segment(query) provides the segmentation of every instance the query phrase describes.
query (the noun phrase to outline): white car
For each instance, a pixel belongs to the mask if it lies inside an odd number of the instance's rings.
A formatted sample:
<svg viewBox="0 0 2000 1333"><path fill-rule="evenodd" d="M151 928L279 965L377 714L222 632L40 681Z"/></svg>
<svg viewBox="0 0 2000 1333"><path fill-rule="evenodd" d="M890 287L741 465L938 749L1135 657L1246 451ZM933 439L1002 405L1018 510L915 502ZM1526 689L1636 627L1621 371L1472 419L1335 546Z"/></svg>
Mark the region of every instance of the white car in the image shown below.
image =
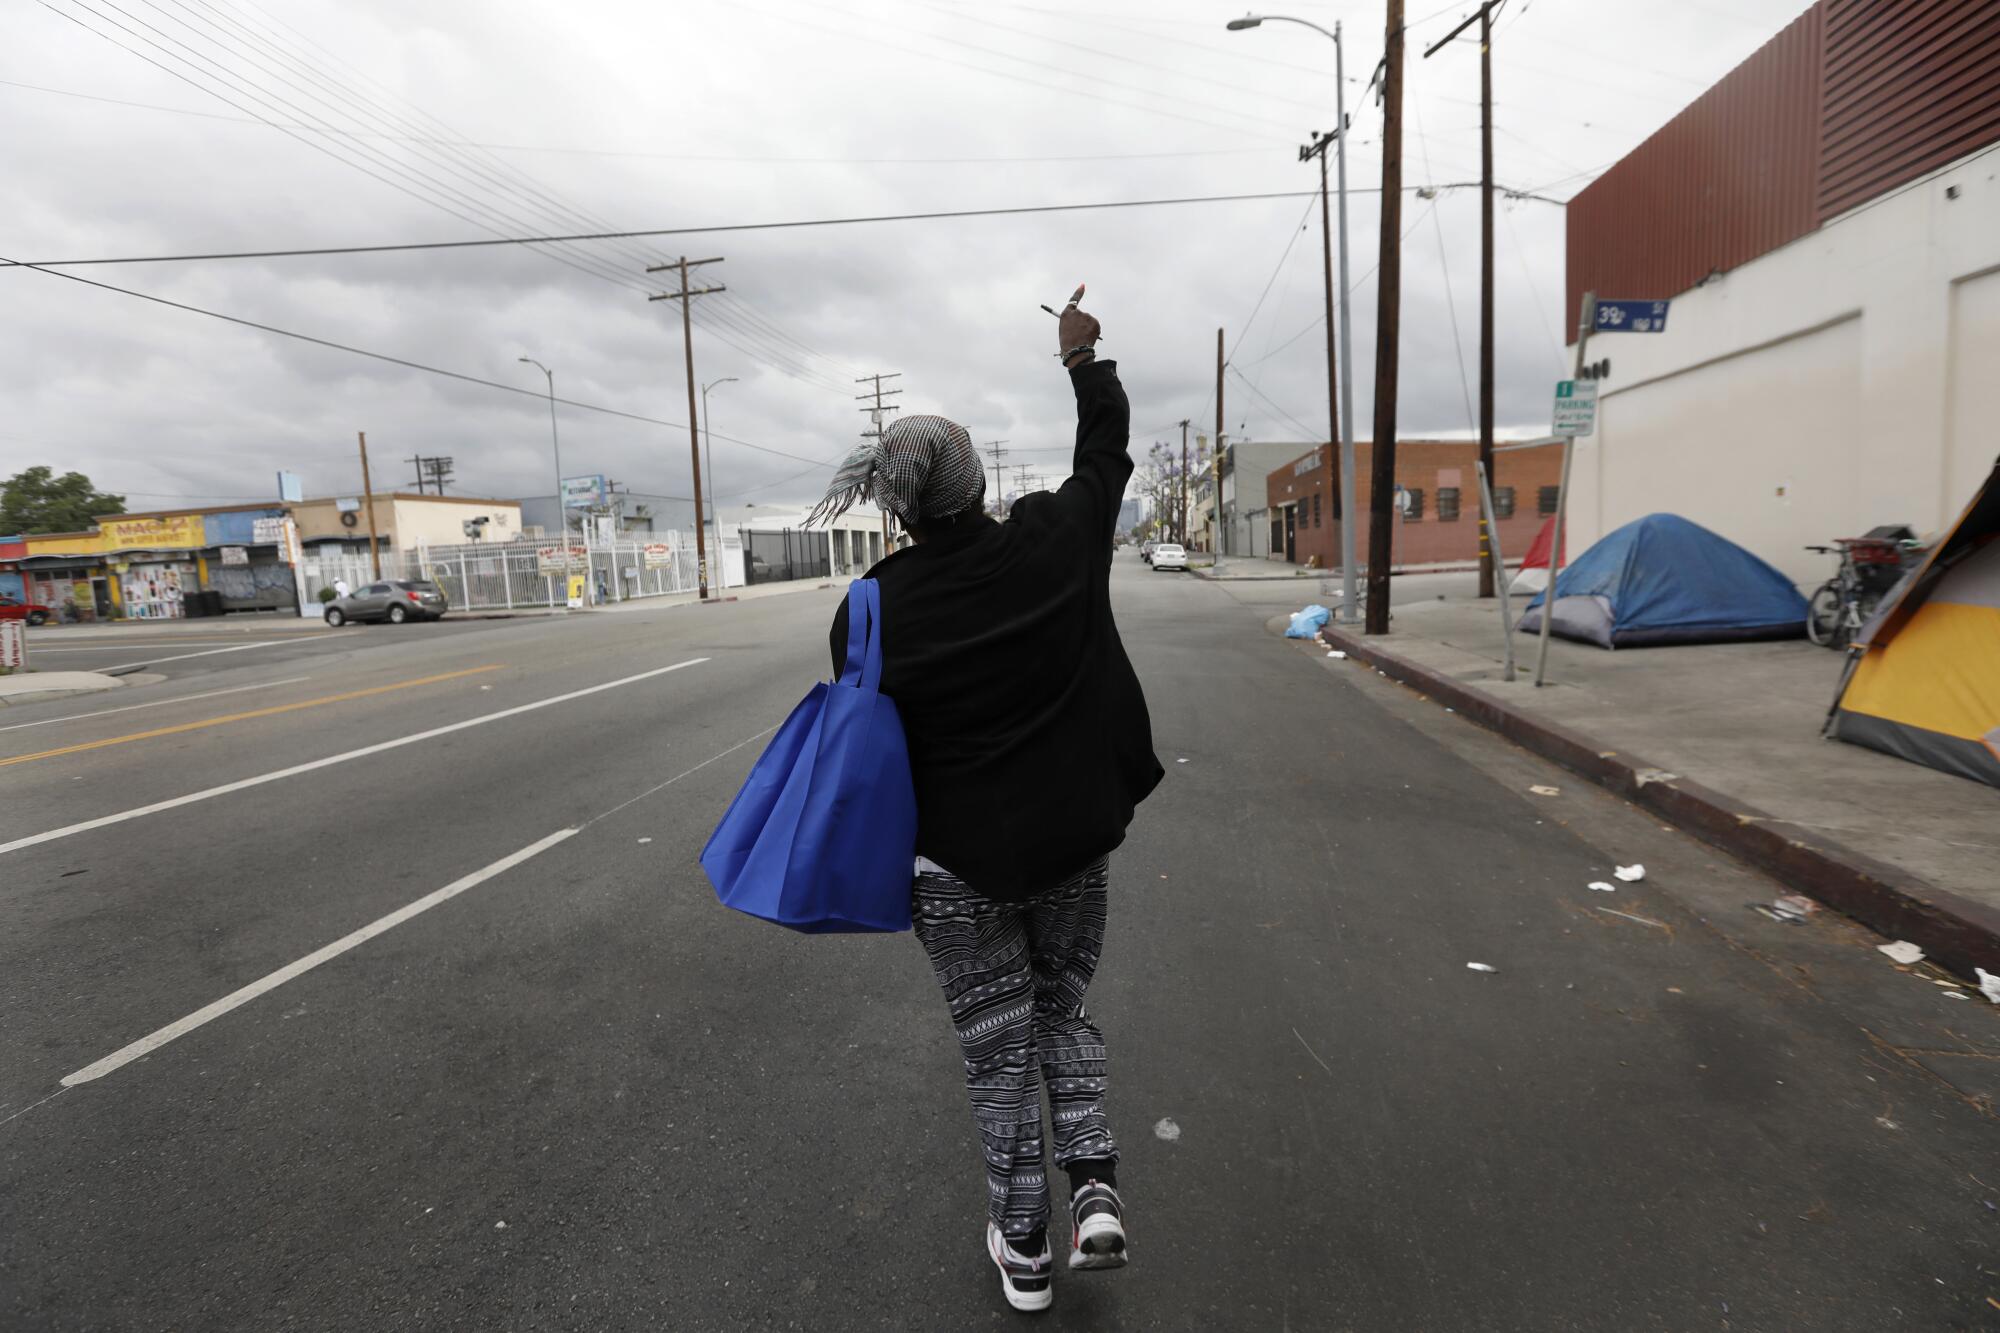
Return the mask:
<svg viewBox="0 0 2000 1333"><path fill-rule="evenodd" d="M1152 568L1156 571L1166 569L1184 571L1188 568L1185 548L1177 544L1160 544L1153 551L1151 561Z"/></svg>

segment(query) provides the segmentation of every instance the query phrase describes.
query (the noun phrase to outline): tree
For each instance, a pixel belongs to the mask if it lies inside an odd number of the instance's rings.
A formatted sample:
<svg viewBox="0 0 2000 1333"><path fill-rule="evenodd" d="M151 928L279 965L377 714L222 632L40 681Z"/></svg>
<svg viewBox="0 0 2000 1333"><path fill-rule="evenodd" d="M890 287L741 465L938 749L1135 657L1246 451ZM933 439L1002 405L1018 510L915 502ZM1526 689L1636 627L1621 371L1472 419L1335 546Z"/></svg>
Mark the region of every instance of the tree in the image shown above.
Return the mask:
<svg viewBox="0 0 2000 1333"><path fill-rule="evenodd" d="M125 497L98 492L85 474L72 471L56 477L47 465L28 468L7 480L0 490L0 533L15 535L80 531L89 528L97 517L125 513Z"/></svg>

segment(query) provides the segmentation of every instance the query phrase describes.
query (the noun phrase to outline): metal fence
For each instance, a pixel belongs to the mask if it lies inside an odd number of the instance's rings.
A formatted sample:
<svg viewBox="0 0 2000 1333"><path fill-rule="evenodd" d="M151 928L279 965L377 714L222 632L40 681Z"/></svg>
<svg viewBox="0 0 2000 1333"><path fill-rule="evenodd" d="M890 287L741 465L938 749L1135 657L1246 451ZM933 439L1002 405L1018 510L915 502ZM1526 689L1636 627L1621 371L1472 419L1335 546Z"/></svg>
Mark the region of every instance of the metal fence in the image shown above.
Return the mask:
<svg viewBox="0 0 2000 1333"><path fill-rule="evenodd" d="M827 532L786 529L778 531L744 531L746 583L756 584L828 577L832 574L829 538Z"/></svg>
<svg viewBox="0 0 2000 1333"><path fill-rule="evenodd" d="M400 577L431 579L441 587L453 607L465 609L505 609L566 604L572 574L583 579L582 599L586 606L693 593L699 588L693 534L667 531L644 541L625 536L608 542L593 538L572 539L567 547L558 542L473 543L450 545L418 544Z"/></svg>

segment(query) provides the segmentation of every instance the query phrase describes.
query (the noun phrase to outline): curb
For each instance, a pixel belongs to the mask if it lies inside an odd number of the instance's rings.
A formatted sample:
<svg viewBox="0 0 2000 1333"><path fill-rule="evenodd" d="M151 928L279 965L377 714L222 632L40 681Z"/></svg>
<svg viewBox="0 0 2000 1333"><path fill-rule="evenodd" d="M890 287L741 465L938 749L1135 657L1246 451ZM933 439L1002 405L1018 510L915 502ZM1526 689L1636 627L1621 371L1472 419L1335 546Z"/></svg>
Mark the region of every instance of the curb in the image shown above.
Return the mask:
<svg viewBox="0 0 2000 1333"><path fill-rule="evenodd" d="M1974 980L1974 968L2000 960L2000 911L1965 898L1688 779L1668 774L1634 755L1620 752L1556 723L1536 719L1476 689L1329 625L1320 634L1325 643L1380 669L1389 678L1418 689L1472 721L1670 821L1691 834L1888 937L1917 943L1931 960L1966 979Z"/></svg>

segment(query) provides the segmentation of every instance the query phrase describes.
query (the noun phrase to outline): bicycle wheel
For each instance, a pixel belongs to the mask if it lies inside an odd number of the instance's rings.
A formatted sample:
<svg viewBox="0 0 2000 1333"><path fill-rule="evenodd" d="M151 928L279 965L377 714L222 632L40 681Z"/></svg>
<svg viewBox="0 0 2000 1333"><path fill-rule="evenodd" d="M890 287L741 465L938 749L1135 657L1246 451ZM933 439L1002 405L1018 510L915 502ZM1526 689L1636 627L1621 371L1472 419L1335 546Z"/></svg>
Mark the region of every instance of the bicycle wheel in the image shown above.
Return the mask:
<svg viewBox="0 0 2000 1333"><path fill-rule="evenodd" d="M1806 631L1810 640L1819 647L1837 648L1843 646L1846 631L1843 625L1844 606L1839 583L1831 580L1815 591L1810 600L1806 620Z"/></svg>

